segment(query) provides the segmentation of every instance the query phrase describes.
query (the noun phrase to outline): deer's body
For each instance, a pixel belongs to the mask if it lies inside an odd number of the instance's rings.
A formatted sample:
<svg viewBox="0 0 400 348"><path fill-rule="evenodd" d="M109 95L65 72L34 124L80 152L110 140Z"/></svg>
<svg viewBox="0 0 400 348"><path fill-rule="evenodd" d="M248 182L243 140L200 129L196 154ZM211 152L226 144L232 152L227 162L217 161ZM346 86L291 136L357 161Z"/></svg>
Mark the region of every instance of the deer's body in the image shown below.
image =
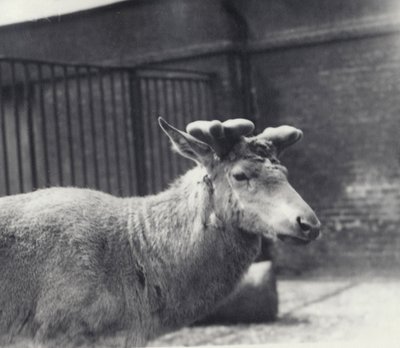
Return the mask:
<svg viewBox="0 0 400 348"><path fill-rule="evenodd" d="M234 226L222 225L213 214L213 194L204 178L206 172L197 166L169 189L158 195L141 198L117 198L107 194L87 189L61 188L44 189L32 193L8 197L0 199L0 262L2 269L0 273L0 329L3 334L12 326L12 334L34 334L41 338L53 338L61 332L69 339L81 335L106 334L121 330L132 336L132 342L141 343L161 333L175 329L196 319L229 293L256 255L259 247L260 237L238 231Z"/></svg>
<svg viewBox="0 0 400 348"><path fill-rule="evenodd" d="M53 346L75 345L122 333L125 337L125 346L144 345L149 339L187 324L208 313L217 303L231 292L258 252L262 236L288 238L305 243L315 239L319 232L319 222L312 210L288 184L285 170L276 158L279 150L298 140L302 133L292 127L268 129L257 137L246 138L242 135L255 127L248 121L213 122L209 130L192 124L192 130L199 138L180 131L161 120L161 126L181 154L196 161L198 165L179 179L171 188L157 195L140 198L119 198L93 190L72 188L52 188L0 199L0 343L10 341L17 336L33 336L39 343L53 342ZM230 145L229 151L224 152L223 131Z"/></svg>

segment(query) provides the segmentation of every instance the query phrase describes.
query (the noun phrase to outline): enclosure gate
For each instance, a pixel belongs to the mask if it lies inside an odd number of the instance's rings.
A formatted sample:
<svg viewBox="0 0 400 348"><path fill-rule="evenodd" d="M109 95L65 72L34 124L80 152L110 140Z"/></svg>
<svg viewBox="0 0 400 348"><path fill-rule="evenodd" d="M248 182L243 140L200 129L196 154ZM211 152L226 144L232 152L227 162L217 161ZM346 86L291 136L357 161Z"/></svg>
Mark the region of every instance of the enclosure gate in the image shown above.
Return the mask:
<svg viewBox="0 0 400 348"><path fill-rule="evenodd" d="M186 169L189 163L172 153L166 136L162 134L156 120L160 115L181 129L192 119L209 119L215 109L213 94L215 76L199 72L162 70L158 69L109 68L97 66L54 63L17 59L0 58L0 196L30 191L38 188L52 186L68 186L89 187L122 196L152 193L162 190L171 179Z"/></svg>

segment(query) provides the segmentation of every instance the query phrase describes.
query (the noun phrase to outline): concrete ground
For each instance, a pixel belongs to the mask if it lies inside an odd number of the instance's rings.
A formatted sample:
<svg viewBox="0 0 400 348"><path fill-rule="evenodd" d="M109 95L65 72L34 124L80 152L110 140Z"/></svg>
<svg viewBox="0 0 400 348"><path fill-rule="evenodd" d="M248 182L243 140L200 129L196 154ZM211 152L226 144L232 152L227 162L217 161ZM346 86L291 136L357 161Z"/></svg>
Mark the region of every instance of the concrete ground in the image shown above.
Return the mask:
<svg viewBox="0 0 400 348"><path fill-rule="evenodd" d="M193 327L185 328L179 331L165 335L150 343L151 346L191 346L283 343L287 344L300 343L345 343L362 341L367 343L376 342L383 347L389 344L400 347L400 278L341 278L325 279L320 277L315 279L278 280L278 287L280 301L279 320L273 323L248 325Z"/></svg>

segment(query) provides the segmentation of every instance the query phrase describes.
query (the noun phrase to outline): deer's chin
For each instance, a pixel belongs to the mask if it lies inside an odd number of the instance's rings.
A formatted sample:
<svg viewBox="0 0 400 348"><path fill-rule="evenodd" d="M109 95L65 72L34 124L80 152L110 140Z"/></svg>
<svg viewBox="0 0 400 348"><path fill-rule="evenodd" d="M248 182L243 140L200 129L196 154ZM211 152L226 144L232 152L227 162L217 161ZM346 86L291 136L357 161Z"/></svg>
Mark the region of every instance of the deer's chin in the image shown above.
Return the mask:
<svg viewBox="0 0 400 348"><path fill-rule="evenodd" d="M311 242L311 240L309 239L305 239L289 235L285 234L277 234L278 239L285 243L293 245L305 245Z"/></svg>

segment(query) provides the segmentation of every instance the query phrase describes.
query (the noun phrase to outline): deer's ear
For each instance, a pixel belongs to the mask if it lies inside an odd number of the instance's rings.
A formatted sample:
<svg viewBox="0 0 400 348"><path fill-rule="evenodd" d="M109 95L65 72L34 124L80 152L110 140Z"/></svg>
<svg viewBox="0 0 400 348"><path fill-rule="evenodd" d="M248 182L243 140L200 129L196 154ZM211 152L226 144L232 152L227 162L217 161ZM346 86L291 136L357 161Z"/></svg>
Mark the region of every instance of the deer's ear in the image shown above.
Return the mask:
<svg viewBox="0 0 400 348"><path fill-rule="evenodd" d="M213 151L210 146L203 142L195 138L189 134L179 130L169 124L163 119L160 116L158 119L161 129L167 134L171 141L175 149L183 156L198 162L205 164L211 159L213 155Z"/></svg>

